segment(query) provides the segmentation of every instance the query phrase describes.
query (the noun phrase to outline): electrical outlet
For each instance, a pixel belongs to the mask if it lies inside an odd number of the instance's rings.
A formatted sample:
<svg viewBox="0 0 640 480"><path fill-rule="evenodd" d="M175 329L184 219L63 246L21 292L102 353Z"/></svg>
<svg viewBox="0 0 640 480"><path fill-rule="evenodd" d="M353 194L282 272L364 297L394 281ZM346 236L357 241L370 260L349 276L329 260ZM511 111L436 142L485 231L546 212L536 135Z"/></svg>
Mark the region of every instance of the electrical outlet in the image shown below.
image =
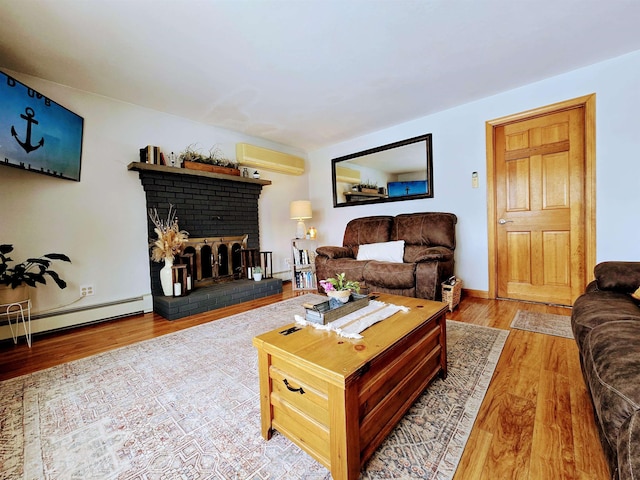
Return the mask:
<svg viewBox="0 0 640 480"><path fill-rule="evenodd" d="M89 285L84 285L80 286L80 293L81 297L90 296L94 295L95 291L94 286L91 284L87 284Z"/></svg>

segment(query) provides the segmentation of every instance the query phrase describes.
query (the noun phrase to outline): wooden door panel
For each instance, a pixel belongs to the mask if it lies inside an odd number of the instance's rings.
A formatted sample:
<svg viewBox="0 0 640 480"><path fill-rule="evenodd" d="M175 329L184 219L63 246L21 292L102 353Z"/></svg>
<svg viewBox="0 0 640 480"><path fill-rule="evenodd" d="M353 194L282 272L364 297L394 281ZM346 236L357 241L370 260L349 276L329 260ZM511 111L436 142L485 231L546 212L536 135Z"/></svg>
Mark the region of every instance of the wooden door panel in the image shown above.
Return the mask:
<svg viewBox="0 0 640 480"><path fill-rule="evenodd" d="M569 139L569 132L568 123L564 117L561 122L550 125L542 126L540 130L541 137L540 144L544 145L549 144L560 142Z"/></svg>
<svg viewBox="0 0 640 480"><path fill-rule="evenodd" d="M529 130L524 131L513 131L509 133L505 131L505 150L509 152L529 148Z"/></svg>
<svg viewBox="0 0 640 480"><path fill-rule="evenodd" d="M524 158L509 162L506 167L507 183L507 201L506 210L509 212L526 211L530 211L529 179L530 163L528 158Z"/></svg>
<svg viewBox="0 0 640 480"><path fill-rule="evenodd" d="M543 192L542 196L543 202L542 209L547 209L570 208L569 199L570 170L569 161L569 155L565 152L546 155L542 156L542 184Z"/></svg>
<svg viewBox="0 0 640 480"><path fill-rule="evenodd" d="M531 283L532 279L531 264L531 232L509 232L506 237L507 238L506 247L508 267L508 272L507 279L509 283Z"/></svg>
<svg viewBox="0 0 640 480"><path fill-rule="evenodd" d="M543 278L543 284L559 287L566 287L570 286L570 232L566 231L547 231L542 233L542 240L543 244L542 248Z"/></svg>

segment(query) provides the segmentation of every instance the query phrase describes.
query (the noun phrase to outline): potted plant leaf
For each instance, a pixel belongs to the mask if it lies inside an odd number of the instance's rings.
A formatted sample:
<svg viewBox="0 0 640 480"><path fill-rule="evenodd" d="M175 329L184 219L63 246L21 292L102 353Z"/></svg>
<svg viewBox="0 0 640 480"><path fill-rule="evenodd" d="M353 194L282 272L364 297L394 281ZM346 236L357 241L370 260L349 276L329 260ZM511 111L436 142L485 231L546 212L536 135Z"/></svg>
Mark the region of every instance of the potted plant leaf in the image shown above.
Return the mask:
<svg viewBox="0 0 640 480"><path fill-rule="evenodd" d="M349 300L352 292L359 293L360 291L360 284L356 281L347 280L345 277L345 272L338 274L337 273L335 278L330 278L319 281L320 285L328 296L336 299L343 303L347 303Z"/></svg>
<svg viewBox="0 0 640 480"><path fill-rule="evenodd" d="M28 299L27 287L37 287L38 284L46 284L46 276L50 277L56 284L59 288L64 289L67 285L65 281L53 270L49 268L54 261L58 260L60 261L71 262L70 258L66 255L57 253L51 253L35 258L28 258L23 262L12 265L13 259L7 255L13 251L13 245L3 243L0 247L0 304L12 303Z"/></svg>

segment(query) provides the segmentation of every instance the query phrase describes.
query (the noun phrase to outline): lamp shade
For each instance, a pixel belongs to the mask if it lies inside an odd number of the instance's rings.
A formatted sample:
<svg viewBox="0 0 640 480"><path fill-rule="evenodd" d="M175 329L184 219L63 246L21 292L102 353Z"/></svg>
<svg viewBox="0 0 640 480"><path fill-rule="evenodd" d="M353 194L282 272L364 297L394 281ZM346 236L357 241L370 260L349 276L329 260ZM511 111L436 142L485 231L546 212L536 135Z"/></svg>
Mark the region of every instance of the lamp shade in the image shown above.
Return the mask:
<svg viewBox="0 0 640 480"><path fill-rule="evenodd" d="M290 218L293 219L299 220L312 218L312 213L311 202L307 200L300 200L296 201L292 201L290 205Z"/></svg>

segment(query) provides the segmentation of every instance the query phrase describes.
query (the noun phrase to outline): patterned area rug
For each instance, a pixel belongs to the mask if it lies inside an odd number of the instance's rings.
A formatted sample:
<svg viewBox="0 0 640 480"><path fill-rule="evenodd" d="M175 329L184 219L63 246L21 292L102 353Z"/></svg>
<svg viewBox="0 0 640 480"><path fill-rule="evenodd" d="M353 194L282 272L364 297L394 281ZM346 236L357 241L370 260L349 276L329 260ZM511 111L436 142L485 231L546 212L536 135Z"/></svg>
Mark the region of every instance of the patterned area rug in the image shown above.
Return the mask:
<svg viewBox="0 0 640 480"><path fill-rule="evenodd" d="M328 471L277 431L269 442L261 438L257 357L251 342L256 335L293 321L303 302L313 301L317 296L309 294L258 309L0 383L0 478L7 479L330 479ZM453 475L509 332L502 330L448 321L448 379L437 379L419 399L362 470L362 479L394 478L450 479Z"/></svg>
<svg viewBox="0 0 640 480"><path fill-rule="evenodd" d="M571 327L571 318L570 316L518 310L511 324L511 328L557 336L574 339Z"/></svg>

